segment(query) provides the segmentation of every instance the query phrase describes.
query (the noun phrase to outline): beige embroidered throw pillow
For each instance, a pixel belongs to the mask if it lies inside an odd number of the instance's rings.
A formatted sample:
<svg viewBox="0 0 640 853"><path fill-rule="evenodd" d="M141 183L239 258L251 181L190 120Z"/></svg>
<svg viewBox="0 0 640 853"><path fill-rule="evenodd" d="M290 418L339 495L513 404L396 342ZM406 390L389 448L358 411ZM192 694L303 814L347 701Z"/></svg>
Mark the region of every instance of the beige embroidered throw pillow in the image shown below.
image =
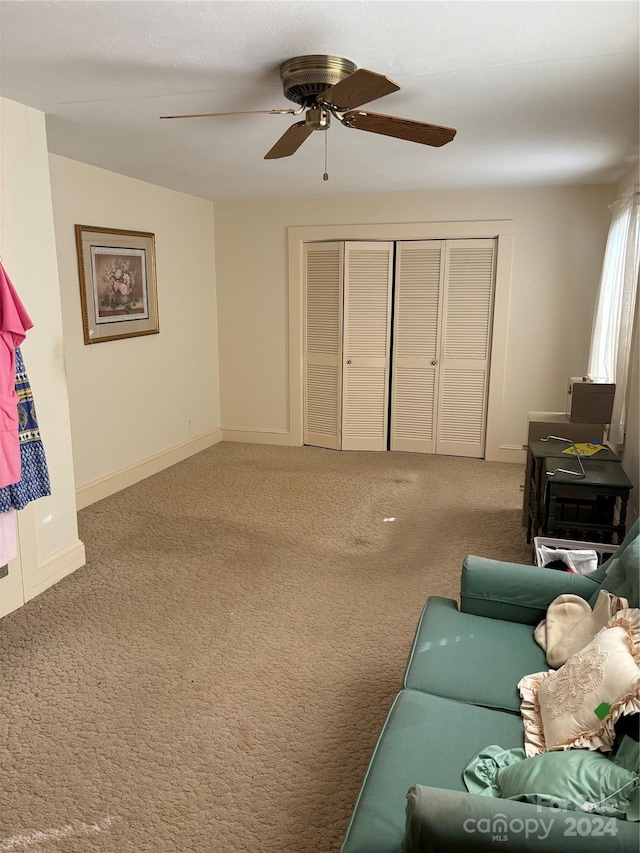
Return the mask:
<svg viewBox="0 0 640 853"><path fill-rule="evenodd" d="M616 614L588 645L575 654L557 671L542 672L524 677L518 685L522 701L521 710L524 726L526 755L530 756L543 752L573 748L610 750L615 736L614 723L624 714L640 712L640 609L625 609Z"/></svg>

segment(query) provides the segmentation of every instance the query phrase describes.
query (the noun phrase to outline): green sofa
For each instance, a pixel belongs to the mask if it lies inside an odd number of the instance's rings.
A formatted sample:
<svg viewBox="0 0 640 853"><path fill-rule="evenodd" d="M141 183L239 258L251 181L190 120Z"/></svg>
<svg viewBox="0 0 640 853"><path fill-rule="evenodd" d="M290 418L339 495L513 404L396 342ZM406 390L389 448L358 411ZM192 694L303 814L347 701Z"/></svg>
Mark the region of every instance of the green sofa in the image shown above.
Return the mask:
<svg viewBox="0 0 640 853"><path fill-rule="evenodd" d="M602 832L603 817L582 812L565 813L529 803L468 794L463 781L464 768L486 745L497 744L507 749L523 746L523 729L517 685L522 676L548 669L544 652L533 639L533 627L544 618L550 601L566 592L594 601L600 588L611 588L605 572L640 533L637 521L615 554L592 575L586 576L468 556L463 563L460 603L438 597L429 597L420 619L404 677L404 685L393 702L367 770L340 853L436 853L462 850L485 851L508 848L525 851L639 851L640 845L639 824L615 819L614 831ZM623 593L632 607L639 607L637 577Z"/></svg>

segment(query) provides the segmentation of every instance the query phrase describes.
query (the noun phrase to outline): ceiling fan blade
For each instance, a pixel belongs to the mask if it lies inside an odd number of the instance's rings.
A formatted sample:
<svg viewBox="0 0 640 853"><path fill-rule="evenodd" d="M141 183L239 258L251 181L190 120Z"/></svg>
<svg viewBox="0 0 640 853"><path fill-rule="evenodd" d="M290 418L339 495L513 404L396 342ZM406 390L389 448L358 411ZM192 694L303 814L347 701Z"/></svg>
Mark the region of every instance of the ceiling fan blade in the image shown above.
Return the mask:
<svg viewBox="0 0 640 853"><path fill-rule="evenodd" d="M350 109L369 102L399 90L400 86L385 76L365 69L359 69L341 81L325 90L320 97L324 101L339 109Z"/></svg>
<svg viewBox="0 0 640 853"><path fill-rule="evenodd" d="M227 116L246 115L269 114L296 114L300 110L290 109L276 109L272 110L241 111L237 112L223 112L207 114L195 114L181 115L161 116L160 119L175 119L188 118L211 117Z"/></svg>
<svg viewBox="0 0 640 853"><path fill-rule="evenodd" d="M306 126L304 120L294 124L286 131L264 157L264 159L276 159L289 156L295 153L302 144L314 130Z"/></svg>
<svg viewBox="0 0 640 853"><path fill-rule="evenodd" d="M349 127L428 145L438 147L445 145L455 137L457 131L452 128L424 123L397 117L362 111L352 111L345 114L342 123Z"/></svg>

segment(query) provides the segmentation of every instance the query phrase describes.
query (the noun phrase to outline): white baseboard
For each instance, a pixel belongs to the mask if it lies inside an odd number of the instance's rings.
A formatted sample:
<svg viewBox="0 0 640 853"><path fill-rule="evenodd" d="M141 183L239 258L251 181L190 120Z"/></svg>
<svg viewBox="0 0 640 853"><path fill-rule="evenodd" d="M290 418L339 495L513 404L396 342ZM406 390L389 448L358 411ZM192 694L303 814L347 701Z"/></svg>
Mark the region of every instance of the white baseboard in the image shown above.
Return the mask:
<svg viewBox="0 0 640 853"><path fill-rule="evenodd" d="M518 464L524 466L526 463L526 450L520 445L515 446L507 445L500 445L496 461Z"/></svg>
<svg viewBox="0 0 640 853"><path fill-rule="evenodd" d="M76 540L39 562L33 577L29 577L27 570L23 566L24 602L30 600L66 576L86 564L85 546L81 540Z"/></svg>
<svg viewBox="0 0 640 853"><path fill-rule="evenodd" d="M134 484L218 443L222 440L222 430L218 428L190 440L148 457L91 482L80 486L76 490L77 509L79 510Z"/></svg>
<svg viewBox="0 0 640 853"><path fill-rule="evenodd" d="M248 428L222 428L222 441L253 443L289 446L290 442L290 432L283 430L260 430Z"/></svg>
<svg viewBox="0 0 640 853"><path fill-rule="evenodd" d="M201 451L222 441L287 446L291 444L291 433L286 430L262 430L250 428L218 428L193 439L146 458L89 483L83 484L76 489L76 498L78 511L171 466ZM496 461L507 462L524 465L527 457L521 446L500 445Z"/></svg>
<svg viewBox="0 0 640 853"><path fill-rule="evenodd" d="M247 428L221 428L222 441L254 443L289 446L291 442L291 435L289 431L281 430L262 430ZM507 462L524 465L526 461L526 453L522 446L500 445L497 456L493 461Z"/></svg>

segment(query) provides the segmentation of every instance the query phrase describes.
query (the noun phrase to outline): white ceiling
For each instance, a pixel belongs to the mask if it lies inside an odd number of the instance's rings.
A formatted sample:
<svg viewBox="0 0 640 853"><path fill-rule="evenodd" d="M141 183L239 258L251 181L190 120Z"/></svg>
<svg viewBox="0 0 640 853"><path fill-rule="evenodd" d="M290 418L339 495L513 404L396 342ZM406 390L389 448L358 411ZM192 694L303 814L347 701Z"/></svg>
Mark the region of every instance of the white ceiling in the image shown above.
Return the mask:
<svg viewBox="0 0 640 853"><path fill-rule="evenodd" d="M0 3L0 94L46 112L50 151L140 179L210 199L537 185L608 183L617 181L638 160L639 22L638 2L471 2L436 0L425 2L323 2L185 2L177 0L19 2L4 0ZM324 184L324 133L314 133L293 157L265 162L264 154L296 118L272 115L168 121L158 120L165 114L294 107L283 96L278 69L282 60L308 52L339 55L396 80L402 90L372 103L371 110L457 128L455 141L439 149L333 125L328 132L329 182Z"/></svg>

